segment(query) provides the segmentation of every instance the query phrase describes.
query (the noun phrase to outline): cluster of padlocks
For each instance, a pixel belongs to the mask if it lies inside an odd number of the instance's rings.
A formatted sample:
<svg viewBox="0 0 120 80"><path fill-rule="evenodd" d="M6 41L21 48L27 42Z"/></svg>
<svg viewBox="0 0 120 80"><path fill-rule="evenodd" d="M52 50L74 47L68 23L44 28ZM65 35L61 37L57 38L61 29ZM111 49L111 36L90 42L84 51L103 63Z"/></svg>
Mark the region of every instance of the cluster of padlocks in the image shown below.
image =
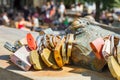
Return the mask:
<svg viewBox="0 0 120 80"><path fill-rule="evenodd" d="M90 45L94 52L97 58L100 60L104 59L106 62L110 71L113 76L114 77L118 79L119 80L120 80L120 70L119 72L120 68L120 42L119 38L113 35L110 35L104 38L99 38L90 43Z"/></svg>
<svg viewBox="0 0 120 80"><path fill-rule="evenodd" d="M63 66L64 65L69 63L69 59L71 56L72 44L74 41L74 34L68 34L65 36L61 36L49 34L39 35L36 39L31 35L33 34L28 33L25 38L22 39L15 42L14 46L10 45L12 44L6 43L4 46L4 47L13 52L14 52L14 53L10 55L10 60L19 67L24 70L27 71L31 68L32 65L35 70L41 70L45 68L46 67L50 67L54 69L61 69Z"/></svg>

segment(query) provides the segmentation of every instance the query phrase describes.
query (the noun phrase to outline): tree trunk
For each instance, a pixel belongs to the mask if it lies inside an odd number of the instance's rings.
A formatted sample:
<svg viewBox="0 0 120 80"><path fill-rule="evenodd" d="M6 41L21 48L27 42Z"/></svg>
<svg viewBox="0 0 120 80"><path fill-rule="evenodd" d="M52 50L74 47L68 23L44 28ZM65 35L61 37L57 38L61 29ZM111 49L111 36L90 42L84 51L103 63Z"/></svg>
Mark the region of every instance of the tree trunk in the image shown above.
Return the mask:
<svg viewBox="0 0 120 80"><path fill-rule="evenodd" d="M100 0L96 0L95 5L96 3L96 13L95 17L96 21L100 22L99 21L100 13L101 12L100 9L100 3L101 5Z"/></svg>

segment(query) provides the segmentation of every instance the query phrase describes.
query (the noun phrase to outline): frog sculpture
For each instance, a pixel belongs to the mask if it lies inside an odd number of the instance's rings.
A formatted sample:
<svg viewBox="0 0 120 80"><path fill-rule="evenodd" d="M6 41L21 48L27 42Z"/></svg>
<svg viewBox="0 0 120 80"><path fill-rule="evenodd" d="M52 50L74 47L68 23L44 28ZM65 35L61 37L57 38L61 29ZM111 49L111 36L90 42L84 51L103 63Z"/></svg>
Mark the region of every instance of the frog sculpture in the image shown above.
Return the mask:
<svg viewBox="0 0 120 80"><path fill-rule="evenodd" d="M96 22L94 18L90 16L85 16L87 17L79 18L75 19L72 23L65 31L68 35L68 33L72 33L75 34L75 41L73 45L72 54L71 59L74 65L76 65L84 67L97 71L102 71L102 70L106 64L107 62L103 59L99 59L95 56L93 51L91 47L90 48L90 43L96 39L99 38L103 38L103 40L106 36L111 35L119 36L120 35L112 31L104 29L105 28L112 28L112 26L104 25L106 24L101 24L97 22Z"/></svg>

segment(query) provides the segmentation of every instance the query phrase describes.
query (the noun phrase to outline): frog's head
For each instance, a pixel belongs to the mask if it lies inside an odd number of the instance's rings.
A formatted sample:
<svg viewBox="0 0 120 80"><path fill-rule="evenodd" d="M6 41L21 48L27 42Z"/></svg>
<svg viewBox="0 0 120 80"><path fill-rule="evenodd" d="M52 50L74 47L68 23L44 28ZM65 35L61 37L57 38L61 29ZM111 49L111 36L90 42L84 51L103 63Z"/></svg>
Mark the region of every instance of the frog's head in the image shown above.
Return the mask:
<svg viewBox="0 0 120 80"><path fill-rule="evenodd" d="M73 20L72 24L64 31L67 33L72 33L76 34L77 31L82 29L83 28L87 27L86 26L91 24L91 21L95 21L95 19L91 16L86 16L82 18L81 17Z"/></svg>

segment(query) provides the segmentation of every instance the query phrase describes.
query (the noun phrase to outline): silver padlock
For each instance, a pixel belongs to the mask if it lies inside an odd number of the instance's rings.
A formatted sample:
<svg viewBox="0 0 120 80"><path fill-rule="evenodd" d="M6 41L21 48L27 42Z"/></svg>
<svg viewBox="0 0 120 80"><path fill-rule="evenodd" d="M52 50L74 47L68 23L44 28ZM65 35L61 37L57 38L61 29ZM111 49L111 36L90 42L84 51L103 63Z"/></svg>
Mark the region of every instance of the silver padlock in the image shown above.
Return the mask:
<svg viewBox="0 0 120 80"><path fill-rule="evenodd" d="M12 52L15 52L17 50L14 46L7 42L4 44L4 46L5 48Z"/></svg>

